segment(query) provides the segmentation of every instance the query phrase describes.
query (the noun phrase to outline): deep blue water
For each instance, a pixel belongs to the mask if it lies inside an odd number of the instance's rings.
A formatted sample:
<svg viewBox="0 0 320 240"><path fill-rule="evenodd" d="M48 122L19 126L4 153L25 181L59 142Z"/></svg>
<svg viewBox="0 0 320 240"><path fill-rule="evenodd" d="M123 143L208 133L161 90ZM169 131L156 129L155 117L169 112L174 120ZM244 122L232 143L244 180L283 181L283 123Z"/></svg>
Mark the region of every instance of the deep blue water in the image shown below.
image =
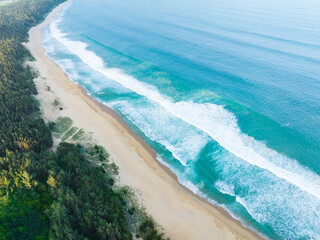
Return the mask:
<svg viewBox="0 0 320 240"><path fill-rule="evenodd" d="M170 167L178 177L180 182L212 203L222 206L247 226L272 239L320 239L320 56L320 2L309 0L260 1L256 0L207 0L141 1L127 0L120 1L100 0L73 0L70 6L61 12L45 32L43 42L48 54L64 69L71 79L85 87L92 96L118 112L124 119L158 154L159 161Z"/></svg>

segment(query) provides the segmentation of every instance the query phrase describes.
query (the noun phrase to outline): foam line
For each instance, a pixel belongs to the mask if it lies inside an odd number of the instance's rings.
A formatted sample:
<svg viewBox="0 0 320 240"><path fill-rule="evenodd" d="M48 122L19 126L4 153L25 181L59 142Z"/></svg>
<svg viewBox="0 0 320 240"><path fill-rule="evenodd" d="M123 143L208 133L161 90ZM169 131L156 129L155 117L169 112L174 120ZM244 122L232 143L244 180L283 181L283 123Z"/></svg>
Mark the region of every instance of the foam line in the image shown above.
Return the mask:
<svg viewBox="0 0 320 240"><path fill-rule="evenodd" d="M287 181L293 184L312 195L320 199L320 177L313 172L306 169L300 165L294 160L281 155L268 148L263 144L246 135L241 132L234 115L226 110L221 106L209 103L199 103L182 101L180 102L173 102L168 98L161 95L156 88L140 81L128 75L124 74L121 70L113 68L107 68L102 59L93 52L88 50L86 44L82 42L69 40L57 27L58 23L62 20L63 14L60 14L58 18L50 24L50 30L53 37L67 48L71 52L79 57L80 59L94 70L117 82L126 88L155 102L164 108L173 115L208 134L213 139L229 152L251 164L263 169L267 170L278 177ZM277 161L273 162L258 152L268 152L269 155L276 156Z"/></svg>

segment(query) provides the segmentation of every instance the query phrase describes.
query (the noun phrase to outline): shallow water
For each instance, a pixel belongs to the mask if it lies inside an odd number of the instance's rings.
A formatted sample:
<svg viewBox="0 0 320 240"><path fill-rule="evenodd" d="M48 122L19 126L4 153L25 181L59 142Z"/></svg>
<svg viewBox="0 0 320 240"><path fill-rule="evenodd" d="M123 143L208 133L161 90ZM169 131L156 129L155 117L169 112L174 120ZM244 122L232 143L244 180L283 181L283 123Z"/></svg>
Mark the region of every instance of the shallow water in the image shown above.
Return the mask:
<svg viewBox="0 0 320 240"><path fill-rule="evenodd" d="M150 145L156 150L159 160L171 168L181 183L213 203L222 206L247 226L272 239L320 239L320 231L320 121L320 1L268 1L245 0L209 1L205 0L169 1L152 2L148 1L73 0L70 6L60 13L44 33L43 43L49 56L61 66L72 80L84 86L93 97L117 111L132 128Z"/></svg>

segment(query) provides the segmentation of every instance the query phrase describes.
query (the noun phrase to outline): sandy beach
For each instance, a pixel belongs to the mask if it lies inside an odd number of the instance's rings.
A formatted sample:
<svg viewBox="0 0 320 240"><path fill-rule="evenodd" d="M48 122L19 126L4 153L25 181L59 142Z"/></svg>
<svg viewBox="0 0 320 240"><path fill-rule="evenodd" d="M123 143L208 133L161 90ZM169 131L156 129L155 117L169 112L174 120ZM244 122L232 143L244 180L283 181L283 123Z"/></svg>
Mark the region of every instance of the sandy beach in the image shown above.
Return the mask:
<svg viewBox="0 0 320 240"><path fill-rule="evenodd" d="M115 112L99 103L86 94L85 90L69 80L65 73L57 64L47 57L41 43L41 29L48 25L52 19L67 2L52 10L43 23L31 29L29 42L25 44L36 60L28 64L39 71L40 75L35 81L39 93L37 97L40 101L44 119L48 121L55 121L59 116L70 117L73 121L75 126L91 133L96 142L107 150L113 160L119 167L120 183L134 188L147 211L163 229L166 235L172 239L193 239L197 240L208 239L262 239L257 233L245 227L241 223L230 216L226 211L221 208L213 206L189 191L178 182L174 174L159 163L156 159L156 153L133 132ZM58 99L63 110L53 107L54 99Z"/></svg>

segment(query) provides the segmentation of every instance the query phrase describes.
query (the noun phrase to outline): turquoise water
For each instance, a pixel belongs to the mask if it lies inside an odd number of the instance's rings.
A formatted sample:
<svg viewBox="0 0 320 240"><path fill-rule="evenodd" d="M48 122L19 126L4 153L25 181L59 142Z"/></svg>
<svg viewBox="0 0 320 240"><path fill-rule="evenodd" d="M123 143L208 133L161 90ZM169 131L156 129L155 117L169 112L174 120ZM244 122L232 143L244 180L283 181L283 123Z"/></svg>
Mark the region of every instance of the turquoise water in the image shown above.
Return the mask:
<svg viewBox="0 0 320 240"><path fill-rule="evenodd" d="M215 204L223 207L247 226L272 239L320 239L320 39L320 1L288 1L227 0L147 1L73 0L70 6L60 13L44 32L43 43L49 56L61 66L72 80L84 86L93 97L117 111L132 128L157 152L159 161L171 168L183 185Z"/></svg>

